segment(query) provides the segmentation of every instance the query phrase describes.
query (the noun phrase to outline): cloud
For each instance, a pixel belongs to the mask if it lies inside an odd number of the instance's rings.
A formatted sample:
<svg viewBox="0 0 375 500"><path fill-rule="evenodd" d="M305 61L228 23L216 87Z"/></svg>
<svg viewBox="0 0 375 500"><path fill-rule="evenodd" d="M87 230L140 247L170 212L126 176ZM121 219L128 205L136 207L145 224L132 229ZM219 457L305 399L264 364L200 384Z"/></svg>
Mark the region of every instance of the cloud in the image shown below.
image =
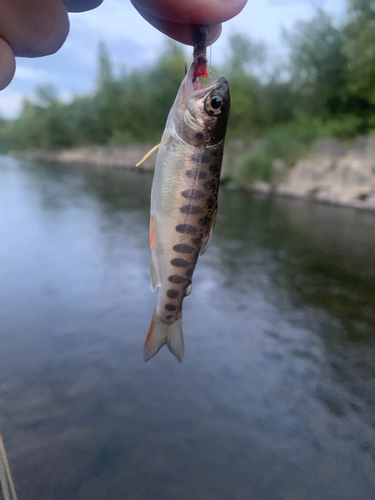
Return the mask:
<svg viewBox="0 0 375 500"><path fill-rule="evenodd" d="M9 90L5 93L1 92L0 95L0 117L9 119L10 118L15 118L20 112L22 107L22 103L25 97L23 93L22 93Z"/></svg>
<svg viewBox="0 0 375 500"><path fill-rule="evenodd" d="M17 77L20 81L25 80L29 82L36 82L38 83L43 80L52 78L54 74L50 71L47 71L42 69L38 69L34 67L29 67L21 64L17 66Z"/></svg>

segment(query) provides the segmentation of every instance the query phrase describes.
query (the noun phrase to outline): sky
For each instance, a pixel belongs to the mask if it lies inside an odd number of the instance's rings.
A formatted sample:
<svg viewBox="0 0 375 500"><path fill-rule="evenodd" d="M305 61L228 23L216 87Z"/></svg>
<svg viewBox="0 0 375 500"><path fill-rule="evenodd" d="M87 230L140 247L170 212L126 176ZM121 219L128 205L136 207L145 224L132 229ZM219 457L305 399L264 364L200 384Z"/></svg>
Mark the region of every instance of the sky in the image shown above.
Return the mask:
<svg viewBox="0 0 375 500"><path fill-rule="evenodd" d="M152 64L160 54L167 37L148 24L136 11L128 0L104 0L101 6L89 12L70 14L70 32L64 46L54 55L35 59L17 58L16 75L8 88L0 92L0 117L15 118L20 111L23 99L33 97L36 86L50 84L55 86L61 99L68 102L75 94L87 94L93 90L96 79L98 46L100 41L104 41L111 55L115 70L120 71ZM272 58L276 61L285 56L286 48L281 36L283 28L290 29L297 21L310 19L314 14L316 8L321 7L339 20L345 16L345 0L249 0L243 11L237 16L223 25L222 35L212 48L210 57L212 64L220 65L227 53L229 35L236 32L247 33L254 41L262 41L266 43ZM186 51L187 59L192 49L187 47Z"/></svg>

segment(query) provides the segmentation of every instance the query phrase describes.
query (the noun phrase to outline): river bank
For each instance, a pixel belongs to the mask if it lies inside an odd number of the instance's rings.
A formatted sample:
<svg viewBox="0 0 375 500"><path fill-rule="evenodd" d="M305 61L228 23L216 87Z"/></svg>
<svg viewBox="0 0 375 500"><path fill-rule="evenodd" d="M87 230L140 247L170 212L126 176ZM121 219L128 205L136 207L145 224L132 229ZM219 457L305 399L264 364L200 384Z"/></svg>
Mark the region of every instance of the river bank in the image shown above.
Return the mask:
<svg viewBox="0 0 375 500"><path fill-rule="evenodd" d="M338 141L334 139L319 139L313 145L309 157L299 160L276 185L268 187L269 189L279 195L310 199L315 201L359 208L375 210L375 138L358 137L350 148L346 148Z"/></svg>
<svg viewBox="0 0 375 500"><path fill-rule="evenodd" d="M375 138L358 137L351 147L346 147L336 139L332 138L319 139L314 142L308 155L298 161L289 170L281 160L275 158L273 166L275 173L272 183L259 180L241 182L247 190L265 194L307 199L314 201L371 210L375 210ZM142 171L153 171L156 157L152 155L138 167L134 166L155 144L133 144L122 146L90 146L52 151L12 152L12 156L35 160L52 161L74 164L74 163L91 164L107 168L117 168L138 169ZM237 167L243 156L256 147L259 141L247 148L241 141L229 141L224 154L222 173L223 180L232 178L232 173ZM237 183L231 182L232 187Z"/></svg>

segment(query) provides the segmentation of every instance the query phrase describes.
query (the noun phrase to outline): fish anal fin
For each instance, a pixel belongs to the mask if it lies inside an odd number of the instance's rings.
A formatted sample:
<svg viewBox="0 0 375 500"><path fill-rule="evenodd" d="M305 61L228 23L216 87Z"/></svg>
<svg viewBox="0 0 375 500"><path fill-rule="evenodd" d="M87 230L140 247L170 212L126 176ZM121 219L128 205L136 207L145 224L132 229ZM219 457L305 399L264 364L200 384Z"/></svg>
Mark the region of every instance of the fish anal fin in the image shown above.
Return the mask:
<svg viewBox="0 0 375 500"><path fill-rule="evenodd" d="M149 330L144 346L144 361L147 361L156 354L161 347L166 343L166 338L156 340L154 336L155 324L155 309L153 315L151 322Z"/></svg>
<svg viewBox="0 0 375 500"><path fill-rule="evenodd" d="M167 144L168 143L172 140L172 138L171 136L169 137L152 148L136 165L137 168L139 166L148 158L156 151L162 146Z"/></svg>
<svg viewBox="0 0 375 500"><path fill-rule="evenodd" d="M208 227L207 226L207 231L205 235L202 239L202 242L200 250L200 255L203 255L207 249L212 238L215 225L216 221L217 211L217 207L216 207L212 215L211 220Z"/></svg>

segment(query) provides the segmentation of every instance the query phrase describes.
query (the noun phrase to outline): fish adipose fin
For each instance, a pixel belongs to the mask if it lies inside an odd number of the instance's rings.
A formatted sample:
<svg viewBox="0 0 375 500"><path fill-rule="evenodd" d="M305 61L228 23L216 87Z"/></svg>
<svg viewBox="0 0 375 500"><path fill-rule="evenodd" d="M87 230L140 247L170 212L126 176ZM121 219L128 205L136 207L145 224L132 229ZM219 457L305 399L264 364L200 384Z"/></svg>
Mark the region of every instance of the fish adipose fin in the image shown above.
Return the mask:
<svg viewBox="0 0 375 500"><path fill-rule="evenodd" d="M217 207L213 213L211 220L206 233L202 240L202 242L200 250L200 255L203 255L207 249L212 238L216 220L217 212Z"/></svg>
<svg viewBox="0 0 375 500"><path fill-rule="evenodd" d="M168 138L161 142L150 150L136 165L136 167L140 166L144 161L162 146L167 144L168 143L172 140L172 137L168 137Z"/></svg>
<svg viewBox="0 0 375 500"><path fill-rule="evenodd" d="M182 362L184 350L184 346L182 330L182 318L178 319L175 323L168 325L162 322L158 314L157 308L156 306L153 316L150 327L149 333L148 333L144 347L144 361L147 361L155 355L165 343L171 351L179 361Z"/></svg>

